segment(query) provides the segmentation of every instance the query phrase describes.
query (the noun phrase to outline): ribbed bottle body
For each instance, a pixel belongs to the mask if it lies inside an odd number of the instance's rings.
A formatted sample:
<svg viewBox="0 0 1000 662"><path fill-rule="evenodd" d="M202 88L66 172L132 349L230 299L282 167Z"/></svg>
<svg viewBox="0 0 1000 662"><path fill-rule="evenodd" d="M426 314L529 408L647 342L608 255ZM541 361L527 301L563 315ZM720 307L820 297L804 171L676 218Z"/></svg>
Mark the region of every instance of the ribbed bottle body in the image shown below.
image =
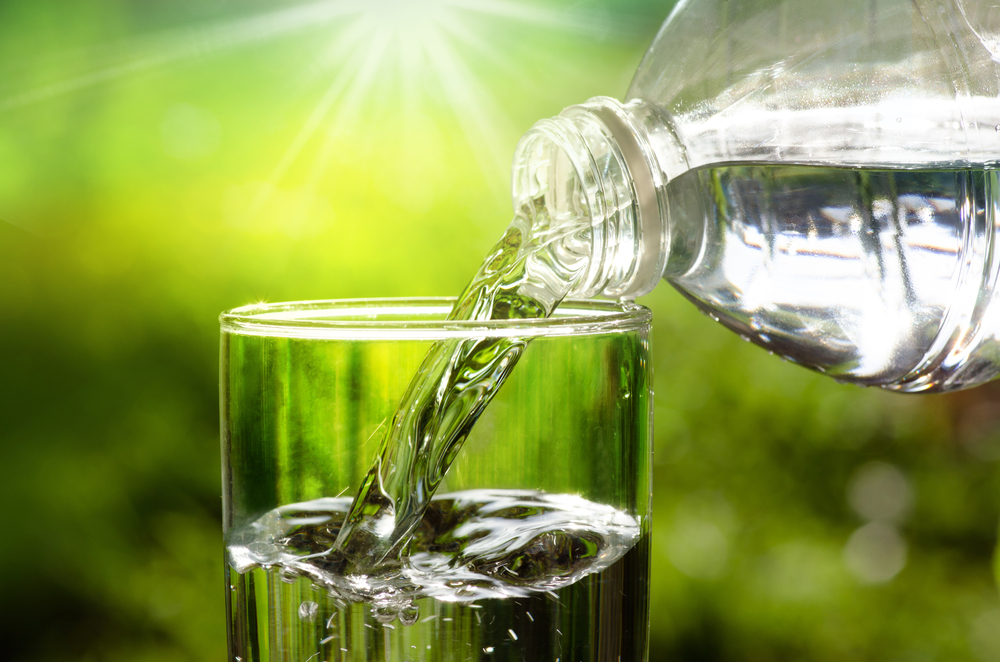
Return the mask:
<svg viewBox="0 0 1000 662"><path fill-rule="evenodd" d="M843 380L905 391L944 390L974 385L993 378L1000 369L1000 307L996 303L996 239L1000 190L996 169L940 166L915 169L738 163L691 170L668 184L671 216L702 219L704 234L700 252L692 258L689 269L669 280L714 319L771 352Z"/></svg>
<svg viewBox="0 0 1000 662"><path fill-rule="evenodd" d="M998 265L995 256L998 191L996 165L1000 160L1000 14L964 0L879 0L819 4L760 0L703 0L679 2L650 47L628 93L629 107L654 108L670 130L650 130L650 135L670 135L670 140L648 140L669 180L661 192L667 211L664 226L671 253L663 276L707 313L769 351L847 381L905 391L948 390L983 383L1000 373L1000 305L995 304Z"/></svg>

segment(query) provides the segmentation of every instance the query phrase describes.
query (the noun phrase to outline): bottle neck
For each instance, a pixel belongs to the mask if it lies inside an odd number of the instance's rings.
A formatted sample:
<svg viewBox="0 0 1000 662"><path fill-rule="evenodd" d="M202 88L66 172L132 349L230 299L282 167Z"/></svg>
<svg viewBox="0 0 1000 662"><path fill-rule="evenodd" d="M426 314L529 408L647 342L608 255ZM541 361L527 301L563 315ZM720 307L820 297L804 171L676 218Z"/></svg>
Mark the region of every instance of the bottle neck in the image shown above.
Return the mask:
<svg viewBox="0 0 1000 662"><path fill-rule="evenodd" d="M574 218L588 226L590 261L570 295L576 297L605 296L630 299L648 293L670 269L671 235L666 188L667 181L687 169L683 152L665 117L653 107L637 100L624 104L608 97L598 97L566 109L558 116L540 121L518 143L513 164L512 185L515 210L530 206L544 209L546 219Z"/></svg>

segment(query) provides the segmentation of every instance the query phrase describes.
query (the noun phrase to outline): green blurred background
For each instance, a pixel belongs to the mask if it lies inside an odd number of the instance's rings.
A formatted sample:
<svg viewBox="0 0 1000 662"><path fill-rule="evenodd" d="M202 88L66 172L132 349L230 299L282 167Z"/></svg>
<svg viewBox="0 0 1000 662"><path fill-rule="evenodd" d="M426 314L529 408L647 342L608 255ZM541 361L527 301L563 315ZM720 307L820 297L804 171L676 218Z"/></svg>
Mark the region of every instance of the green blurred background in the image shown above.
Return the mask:
<svg viewBox="0 0 1000 662"><path fill-rule="evenodd" d="M457 294L509 219L509 162L517 139L534 121L596 94L619 96L672 3L643 0L326 1L252 0L0 0L0 568L0 639L9 660L222 660L225 656L217 390L219 311L258 300ZM655 311L656 433L651 660L1000 660L1000 608L992 568L1000 500L1000 390L991 386L943 397L899 396L847 387L774 359L713 324L664 284L643 302Z"/></svg>

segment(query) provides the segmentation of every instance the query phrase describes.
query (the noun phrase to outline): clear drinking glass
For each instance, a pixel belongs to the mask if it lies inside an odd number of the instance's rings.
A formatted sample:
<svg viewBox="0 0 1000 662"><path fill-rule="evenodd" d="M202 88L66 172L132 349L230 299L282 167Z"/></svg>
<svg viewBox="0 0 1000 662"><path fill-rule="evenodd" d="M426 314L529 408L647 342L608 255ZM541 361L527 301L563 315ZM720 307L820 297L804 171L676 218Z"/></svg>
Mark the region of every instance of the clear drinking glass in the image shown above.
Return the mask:
<svg viewBox="0 0 1000 662"><path fill-rule="evenodd" d="M652 405L648 310L630 303L566 302L552 318L479 322L445 320L453 302L447 298L313 302L247 306L221 315L221 394L224 516L230 661L465 660L622 661L647 659L651 430ZM403 555L402 562L367 575L339 575L332 551L341 520L366 474L403 393L432 344L471 338L508 338L527 343L519 362L472 430Z"/></svg>

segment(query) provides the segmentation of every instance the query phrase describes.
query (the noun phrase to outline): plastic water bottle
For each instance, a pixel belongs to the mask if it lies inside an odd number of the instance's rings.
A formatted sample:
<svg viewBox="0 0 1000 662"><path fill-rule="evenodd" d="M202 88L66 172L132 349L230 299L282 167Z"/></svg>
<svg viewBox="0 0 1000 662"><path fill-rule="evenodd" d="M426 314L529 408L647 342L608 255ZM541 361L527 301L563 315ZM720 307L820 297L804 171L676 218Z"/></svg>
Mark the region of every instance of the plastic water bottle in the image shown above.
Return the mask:
<svg viewBox="0 0 1000 662"><path fill-rule="evenodd" d="M590 266L572 296L639 297L664 279L714 319L773 353L848 382L908 392L942 391L977 385L1000 374L1000 259L998 241L1000 229L1000 13L986 3L963 0L850 0L821 4L789 0L682 0L668 17L639 67L624 103L600 96L538 123L521 139L513 165L514 208L531 203L553 218L568 215L589 218Z"/></svg>

